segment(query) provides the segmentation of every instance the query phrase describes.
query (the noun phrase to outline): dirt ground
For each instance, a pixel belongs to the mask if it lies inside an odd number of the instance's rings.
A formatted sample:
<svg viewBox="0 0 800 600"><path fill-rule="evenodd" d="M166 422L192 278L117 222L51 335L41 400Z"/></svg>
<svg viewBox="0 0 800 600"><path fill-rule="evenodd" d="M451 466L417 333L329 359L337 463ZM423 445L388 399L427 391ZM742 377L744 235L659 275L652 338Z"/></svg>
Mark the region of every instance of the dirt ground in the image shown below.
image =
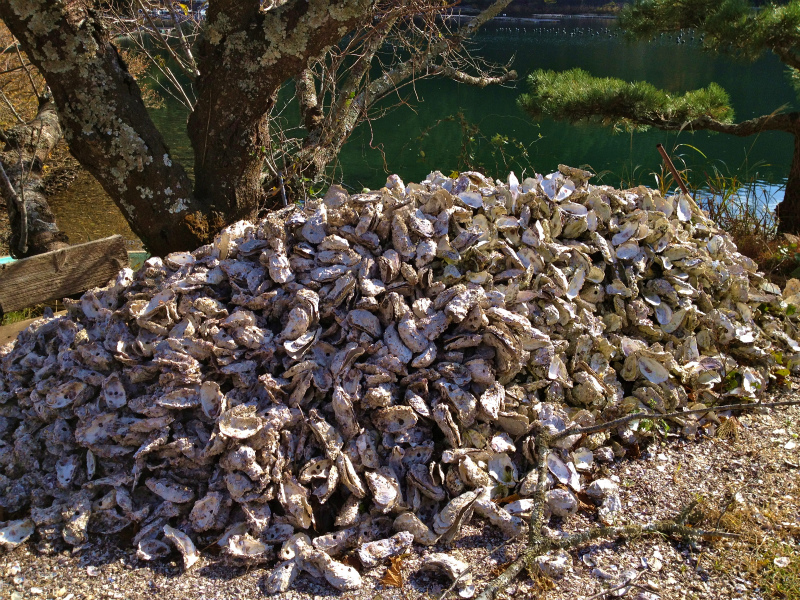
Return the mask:
<svg viewBox="0 0 800 600"><path fill-rule="evenodd" d="M644 523L671 517L693 500L699 500L702 512L701 528L734 532L738 539L691 541L649 537L591 543L569 553L567 575L556 580L523 574L500 596L504 598L593 599L613 597L603 593L637 573L636 585L614 591L613 595L639 600L800 598L800 406L739 416L736 437L725 438L704 436L692 441L669 433L640 448L638 457L625 457L597 473L619 480L625 521ZM221 600L263 597L264 567L230 567L207 548L196 566L185 572L177 552L161 562L149 563L138 560L129 545L130 534L93 541L83 549L39 556L32 541L0 557L0 598L18 600L30 598L76 600L172 598L191 600ZM497 530L475 517L450 547L439 545L428 548L415 545L402 562L403 588L388 587L380 582L389 563L371 570L361 569L365 585L359 591L342 593L303 574L281 600L308 600L321 598L402 600L438 598L450 583L442 574L420 570L424 557L433 552L447 552L473 566L473 579L479 590L524 548L520 541L492 550L505 542ZM586 504L578 514L564 521L553 519L550 524L553 533L579 531L596 525L596 516ZM773 400L797 397L790 391L769 399Z"/></svg>

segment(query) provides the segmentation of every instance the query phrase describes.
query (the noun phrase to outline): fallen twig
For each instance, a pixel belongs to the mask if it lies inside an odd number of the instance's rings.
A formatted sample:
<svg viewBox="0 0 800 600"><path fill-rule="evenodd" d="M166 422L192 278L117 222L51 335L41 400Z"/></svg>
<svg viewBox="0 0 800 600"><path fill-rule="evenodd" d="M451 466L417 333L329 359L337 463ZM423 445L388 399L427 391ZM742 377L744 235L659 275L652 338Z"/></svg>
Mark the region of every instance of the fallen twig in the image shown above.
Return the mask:
<svg viewBox="0 0 800 600"><path fill-rule="evenodd" d="M593 426L569 428L556 434L551 435L552 442L574 435L592 434L636 420L655 419L666 419L704 413L728 410L745 410L755 408L774 408L786 406L800 405L800 400L767 403L758 403L736 404L707 407L700 409L667 413L633 413L624 417Z"/></svg>
<svg viewBox="0 0 800 600"><path fill-rule="evenodd" d="M455 578L451 585L439 596L438 600L444 600L450 592L454 590L457 585L462 579L466 575L472 572L473 568L478 564L476 561L468 565L468 566L459 576ZM518 539L521 536L517 535L491 548L485 557L479 560L485 560L485 558L490 557L498 550L509 545Z"/></svg>
<svg viewBox="0 0 800 600"><path fill-rule="evenodd" d="M595 600L602 597L606 596L614 592L630 586L645 572L640 570L635 576L627 580L620 584L615 587L604 590L590 597L584 600Z"/></svg>

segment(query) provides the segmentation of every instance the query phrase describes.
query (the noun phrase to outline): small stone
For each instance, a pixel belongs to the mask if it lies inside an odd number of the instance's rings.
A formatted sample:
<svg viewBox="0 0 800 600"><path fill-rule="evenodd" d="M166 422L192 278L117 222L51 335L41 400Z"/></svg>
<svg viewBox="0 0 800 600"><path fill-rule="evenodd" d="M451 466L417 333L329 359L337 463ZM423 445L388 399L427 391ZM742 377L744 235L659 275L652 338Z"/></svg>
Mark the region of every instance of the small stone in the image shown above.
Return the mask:
<svg viewBox="0 0 800 600"><path fill-rule="evenodd" d="M101 573L99 568L95 566L88 566L86 569L87 574L91 577L95 577L100 575Z"/></svg>
<svg viewBox="0 0 800 600"><path fill-rule="evenodd" d="M546 576L555 579L563 577L570 565L570 556L563 552L553 556L545 555L537 556L535 559L536 564L540 571Z"/></svg>
<svg viewBox="0 0 800 600"><path fill-rule="evenodd" d="M591 471L594 461L593 452L585 448L579 448L572 453L573 464L578 472L586 472Z"/></svg>
<svg viewBox="0 0 800 600"><path fill-rule="evenodd" d="M36 595L40 595L43 593L43 589L38 587L31 587L29 591L30 591L31 594Z"/></svg>
<svg viewBox="0 0 800 600"><path fill-rule="evenodd" d="M572 492L562 489L556 489L546 492L546 501L552 513L559 517L566 517L576 513L578 505L577 499Z"/></svg>
<svg viewBox="0 0 800 600"><path fill-rule="evenodd" d="M581 560L586 566L591 567L595 567L597 563L594 557L591 553L585 553L581 558Z"/></svg>
<svg viewBox="0 0 800 600"><path fill-rule="evenodd" d="M796 441L792 440L791 440L784 445L784 449L787 450L793 450L798 447L798 443Z"/></svg>
<svg viewBox="0 0 800 600"><path fill-rule="evenodd" d="M586 490L587 495L597 500L603 500L611 494L617 492L619 488L617 484L610 479L602 478L603 479L598 479L591 483Z"/></svg>
<svg viewBox="0 0 800 600"><path fill-rule="evenodd" d="M598 519L605 525L613 525L616 520L616 513L622 510L622 503L618 494L614 493L608 495L598 509Z"/></svg>
<svg viewBox="0 0 800 600"><path fill-rule="evenodd" d="M663 557L659 551L655 551L652 558L647 561L647 567L651 570L655 572L659 572L663 567L663 563L662 561Z"/></svg>
<svg viewBox="0 0 800 600"><path fill-rule="evenodd" d="M23 600L23 596L21 593L17 592L12 592L10 598L10 600Z"/></svg>
<svg viewBox="0 0 800 600"><path fill-rule="evenodd" d="M776 557L773 562L776 566L780 568L784 568L788 566L791 562L791 559L788 557Z"/></svg>
<svg viewBox="0 0 800 600"><path fill-rule="evenodd" d="M599 462L608 463L613 462L615 457L613 451L610 447L606 446L602 446L593 451L594 459Z"/></svg>

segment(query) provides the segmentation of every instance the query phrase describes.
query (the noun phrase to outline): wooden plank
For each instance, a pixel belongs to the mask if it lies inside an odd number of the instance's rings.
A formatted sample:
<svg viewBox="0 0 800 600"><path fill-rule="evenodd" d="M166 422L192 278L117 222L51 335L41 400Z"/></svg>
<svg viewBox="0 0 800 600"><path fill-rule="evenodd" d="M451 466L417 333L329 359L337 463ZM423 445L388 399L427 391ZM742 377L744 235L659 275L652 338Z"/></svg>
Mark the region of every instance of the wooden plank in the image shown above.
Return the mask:
<svg viewBox="0 0 800 600"><path fill-rule="evenodd" d="M116 235L107 238L73 246L34 256L10 263L0 265L0 314L25 308L48 300L57 299L83 292L91 288L106 285L111 278L115 277L119 270L128 266L129 262L124 240L122 236Z"/></svg>

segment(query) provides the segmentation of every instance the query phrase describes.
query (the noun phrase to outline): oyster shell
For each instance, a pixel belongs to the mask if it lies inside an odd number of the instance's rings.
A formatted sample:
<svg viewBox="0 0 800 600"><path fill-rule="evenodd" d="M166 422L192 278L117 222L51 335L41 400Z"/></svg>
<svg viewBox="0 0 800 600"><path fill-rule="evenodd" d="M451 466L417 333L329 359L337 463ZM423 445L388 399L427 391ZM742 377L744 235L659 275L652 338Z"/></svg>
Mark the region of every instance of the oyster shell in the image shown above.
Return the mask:
<svg viewBox="0 0 800 600"><path fill-rule="evenodd" d="M188 570L200 559L200 555L191 539L188 535L181 531L173 528L168 525L164 525L163 530L165 538L175 546L182 555L185 569Z"/></svg>

